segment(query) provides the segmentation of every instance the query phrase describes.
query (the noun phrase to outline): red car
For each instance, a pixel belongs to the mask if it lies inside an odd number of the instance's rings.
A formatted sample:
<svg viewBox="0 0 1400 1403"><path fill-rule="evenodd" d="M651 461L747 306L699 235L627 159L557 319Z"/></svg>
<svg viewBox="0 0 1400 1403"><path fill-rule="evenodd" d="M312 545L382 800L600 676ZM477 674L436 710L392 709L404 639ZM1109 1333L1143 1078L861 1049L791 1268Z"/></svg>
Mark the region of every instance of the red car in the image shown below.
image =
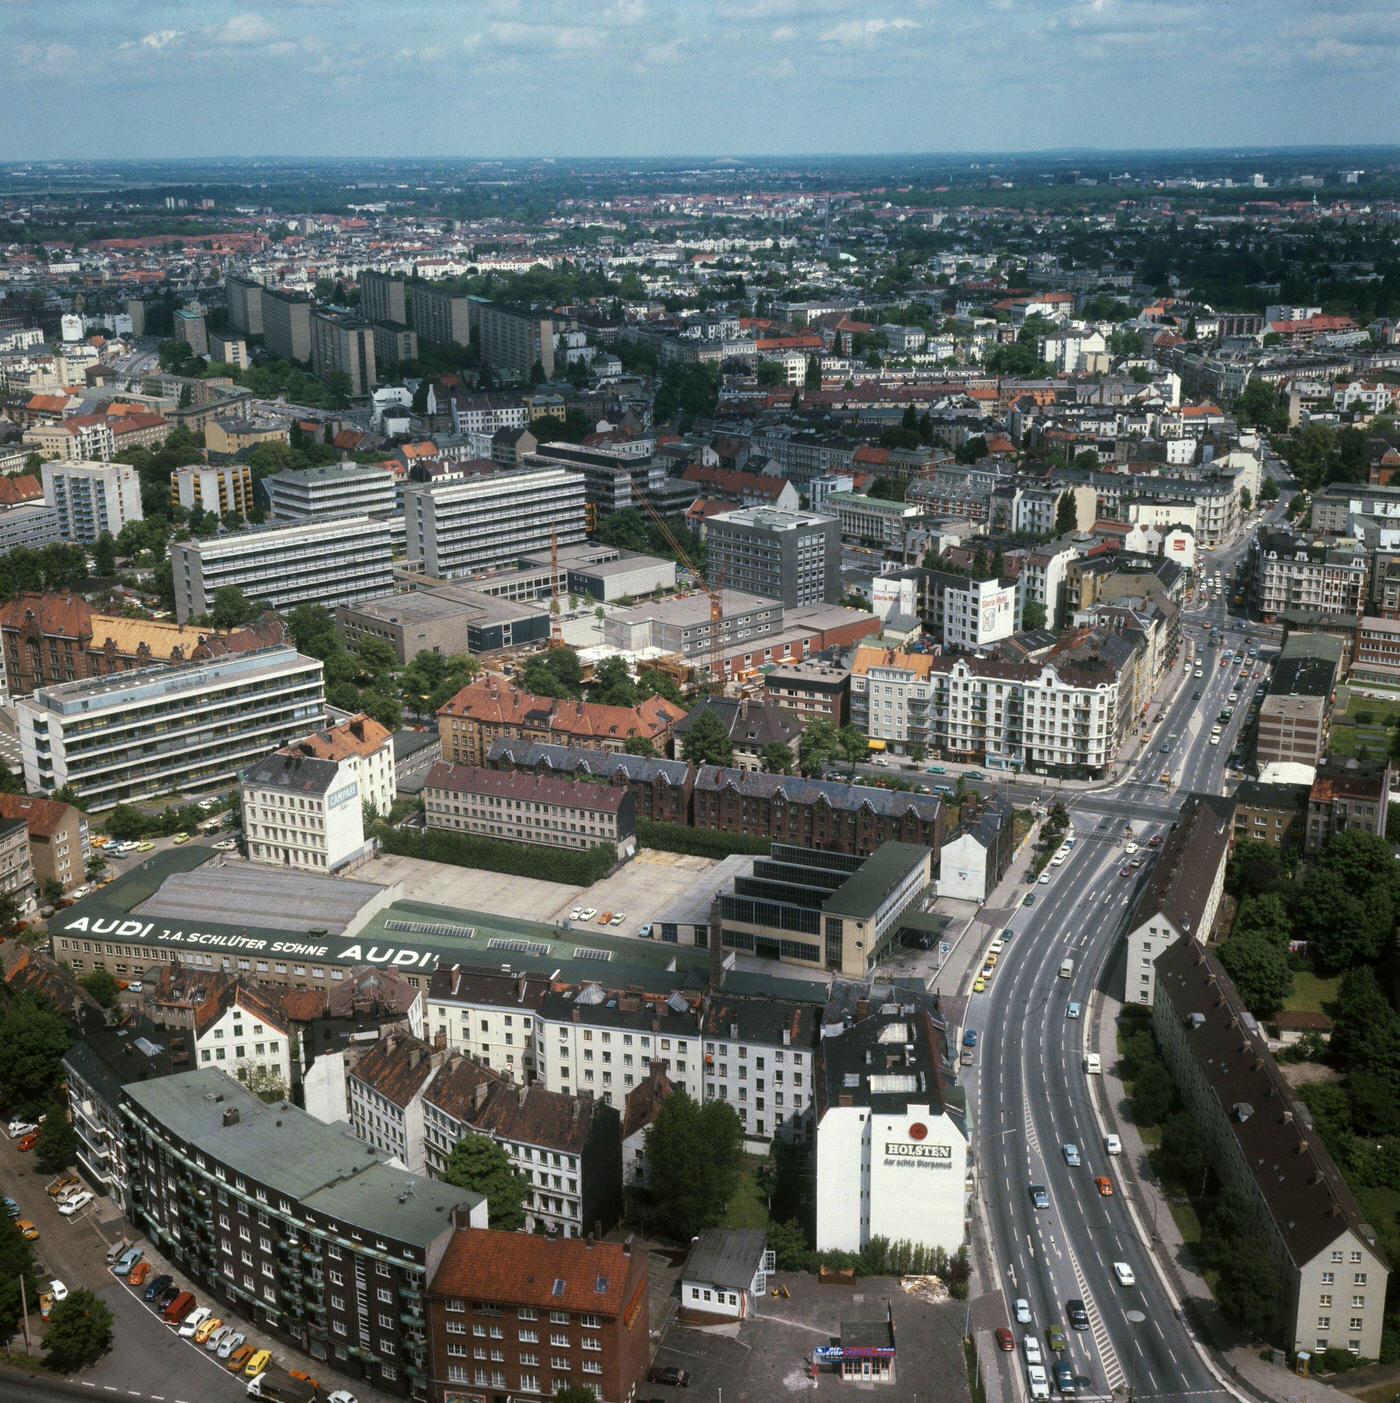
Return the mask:
<svg viewBox="0 0 1400 1403"><path fill-rule="evenodd" d="M1014 1337L1011 1331L1005 1327L998 1327L994 1332L995 1341L999 1349L1008 1352L1014 1351L1016 1346Z"/></svg>
<svg viewBox="0 0 1400 1403"><path fill-rule="evenodd" d="M16 1148L21 1152L27 1152L33 1150L39 1138L39 1132L35 1131L28 1134L18 1141Z"/></svg>

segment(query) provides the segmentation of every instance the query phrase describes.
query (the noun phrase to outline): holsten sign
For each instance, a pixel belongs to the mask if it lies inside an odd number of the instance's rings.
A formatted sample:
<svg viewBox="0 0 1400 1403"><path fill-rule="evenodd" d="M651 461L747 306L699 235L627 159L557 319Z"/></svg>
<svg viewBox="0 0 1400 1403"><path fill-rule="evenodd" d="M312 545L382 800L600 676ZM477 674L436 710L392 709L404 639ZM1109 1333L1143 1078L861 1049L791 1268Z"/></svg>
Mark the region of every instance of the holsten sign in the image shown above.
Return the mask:
<svg viewBox="0 0 1400 1403"><path fill-rule="evenodd" d="M435 950L361 941L274 939L233 930L201 930L174 928L126 916L84 915L69 919L58 926L58 934L118 941L176 945L254 955L277 955L349 965L369 964L427 971L437 970L440 956Z"/></svg>

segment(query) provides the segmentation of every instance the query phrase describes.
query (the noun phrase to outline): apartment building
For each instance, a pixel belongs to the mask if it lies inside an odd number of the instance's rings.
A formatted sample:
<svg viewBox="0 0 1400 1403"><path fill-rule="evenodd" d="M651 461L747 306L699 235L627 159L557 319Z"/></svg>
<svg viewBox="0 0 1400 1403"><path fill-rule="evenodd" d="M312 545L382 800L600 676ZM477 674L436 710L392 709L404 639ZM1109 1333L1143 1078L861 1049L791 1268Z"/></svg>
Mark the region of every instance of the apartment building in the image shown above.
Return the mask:
<svg viewBox="0 0 1400 1403"><path fill-rule="evenodd" d="M523 554L581 543L586 539L584 482L580 473L561 466L543 465L524 467L434 484L410 484L403 489L409 561L427 575L441 579L476 575L514 566Z"/></svg>
<svg viewBox="0 0 1400 1403"><path fill-rule="evenodd" d="M383 725L364 713L359 713L339 723L304 736L286 749L288 754L333 762L339 767L342 775L354 780L358 787L360 801L381 815L387 815L395 800L397 789L394 735Z"/></svg>
<svg viewBox="0 0 1400 1403"><path fill-rule="evenodd" d="M112 421L100 415L76 415L56 422L34 424L23 433L22 443L27 453L37 453L42 459L81 463L110 461L116 450L116 440Z"/></svg>
<svg viewBox="0 0 1400 1403"><path fill-rule="evenodd" d="M1261 704L1256 735L1256 759L1258 766L1278 762L1295 762L1314 767L1327 751L1334 691L1338 680L1342 645L1337 639L1325 635L1294 633L1285 642L1270 677L1267 692Z"/></svg>
<svg viewBox="0 0 1400 1403"><path fill-rule="evenodd" d="M402 277L371 270L363 270L357 278L360 294L360 309L365 321L407 323L406 283Z"/></svg>
<svg viewBox="0 0 1400 1403"><path fill-rule="evenodd" d="M127 523L143 520L140 481L135 469L129 465L103 462L49 461L42 465L41 471L45 501L57 512L62 535L65 540L82 544L92 544L104 533L116 536Z"/></svg>
<svg viewBox="0 0 1400 1403"><path fill-rule="evenodd" d="M371 327L376 364L380 367L396 365L418 359L418 333L404 323L375 321Z"/></svg>
<svg viewBox="0 0 1400 1403"><path fill-rule="evenodd" d="M263 288L261 295L264 343L269 352L282 358L302 362L310 362L312 351L312 318L313 304L310 296L286 289Z"/></svg>
<svg viewBox="0 0 1400 1403"><path fill-rule="evenodd" d="M42 687L15 705L27 789L48 792L70 785L89 811L178 791L199 792L227 786L244 766L324 723L323 665L284 643L212 660Z"/></svg>
<svg viewBox="0 0 1400 1403"><path fill-rule="evenodd" d="M1125 977L1124 1001L1151 1007L1156 997L1156 964L1163 953L1182 937L1203 945L1211 938L1224 887L1225 872L1233 834L1233 801L1218 795L1190 794L1178 820L1165 839L1129 917Z"/></svg>
<svg viewBox="0 0 1400 1403"><path fill-rule="evenodd" d="M684 825L692 822L691 796L694 779L692 766L684 761L501 738L489 745L486 760L489 768L522 771L545 775L590 777L626 789L632 799L636 818Z"/></svg>
<svg viewBox="0 0 1400 1403"><path fill-rule="evenodd" d="M769 857L755 859L752 875L736 877L731 888L714 898L708 934L715 951L729 950L865 979L892 947L932 881L933 852L922 845L890 841L866 856L773 843Z"/></svg>
<svg viewBox="0 0 1400 1403"><path fill-rule="evenodd" d="M1353 830L1385 836L1392 792L1392 767L1388 758L1369 759L1354 757L1343 758L1324 757L1316 767L1314 779L1306 801L1306 851L1314 855L1338 833Z"/></svg>
<svg viewBox="0 0 1400 1403"><path fill-rule="evenodd" d="M193 1018L194 1056L199 1067L210 1067L233 1077L267 1101L287 1097L292 1085L292 1027L277 1002L257 986L234 980L225 984L195 1008Z"/></svg>
<svg viewBox="0 0 1400 1403"><path fill-rule="evenodd" d="M233 514L247 518L255 506L252 472L246 464L230 463L223 465L192 464L175 469L170 474L170 505L189 511L206 512L221 518Z"/></svg>
<svg viewBox="0 0 1400 1403"><path fill-rule="evenodd" d="M369 323L357 316L315 309L310 317L310 356L313 373L327 381L338 372L348 378L348 394L355 399L365 396L378 384L375 354L375 335Z"/></svg>
<svg viewBox="0 0 1400 1403"><path fill-rule="evenodd" d="M36 899L35 878L26 822L21 818L11 819L0 817L0 896L12 900L20 913L26 913L33 909Z"/></svg>
<svg viewBox="0 0 1400 1403"><path fill-rule="evenodd" d="M1367 615L1360 620L1357 627L1353 659L1349 676L1354 683L1392 690L1400 688L1400 617L1379 617Z"/></svg>
<svg viewBox="0 0 1400 1403"><path fill-rule="evenodd" d="M341 775L341 767L330 761L276 752L260 759L243 772L240 789L243 824L249 860L331 874L358 863L374 850L365 843L359 788L355 780Z"/></svg>
<svg viewBox="0 0 1400 1403"><path fill-rule="evenodd" d="M263 305L264 286L256 280L238 275L230 274L225 277L225 287L229 324L236 330L251 336L264 334Z"/></svg>
<svg viewBox="0 0 1400 1403"><path fill-rule="evenodd" d="M850 671L845 667L815 659L809 659L772 668L764 676L764 689L768 700L779 707L796 713L806 723L818 718L828 720L840 728L848 723L850 708Z"/></svg>
<svg viewBox="0 0 1400 1403"><path fill-rule="evenodd" d="M709 517L705 526L708 569L729 588L782 602L787 608L810 603L836 604L842 598L840 560L840 527L836 519L812 513L779 511L763 507L750 507Z"/></svg>
<svg viewBox="0 0 1400 1403"><path fill-rule="evenodd" d="M482 1196L409 1174L342 1128L323 1124L286 1101L268 1104L222 1072L204 1068L125 1086L122 1108L124 1196L130 1220L199 1293L229 1305L261 1331L393 1395L422 1397L427 1387L426 1290L455 1226L486 1226L488 1205Z"/></svg>
<svg viewBox="0 0 1400 1403"><path fill-rule="evenodd" d="M210 353L212 361L238 369L246 369L250 364L247 342L243 334L230 331L210 331L209 335Z"/></svg>
<svg viewBox="0 0 1400 1403"><path fill-rule="evenodd" d="M177 618L181 623L210 612L218 589L234 585L250 598L282 612L306 602L330 608L392 593L394 588L390 524L361 514L312 523L260 528L223 537L190 540L172 544L170 554L174 578Z"/></svg>
<svg viewBox="0 0 1400 1403"><path fill-rule="evenodd" d="M832 493L825 506L839 520L841 536L860 545L876 548L895 555L902 554L906 534L919 520L922 508L913 504L866 496L858 493Z"/></svg>
<svg viewBox="0 0 1400 1403"><path fill-rule="evenodd" d="M702 1044L696 1007L680 992L664 996L636 990L610 990L596 983L577 988L553 990L542 999L537 1022L536 1061L538 1078L550 1090L568 1095L591 1094L619 1111L636 1085L650 1078L653 1063L659 1063L668 1078L698 1102L703 1094Z"/></svg>
<svg viewBox="0 0 1400 1403"><path fill-rule="evenodd" d="M413 290L410 321L422 343L433 346L468 346L471 339L471 323L468 297L451 294L416 284Z"/></svg>
<svg viewBox="0 0 1400 1403"><path fill-rule="evenodd" d="M391 469L381 464L357 464L348 462L303 470L277 473L263 479L271 520L281 522L309 522L342 515L361 515L379 517L394 511L396 506L396 477Z"/></svg>
<svg viewBox="0 0 1400 1403"><path fill-rule="evenodd" d="M429 1403L455 1403L478 1398L554 1397L564 1387L590 1389L604 1403L630 1403L645 1377L650 1357L647 1257L628 1240L622 1243L551 1239L496 1231L464 1231L454 1234L431 1281L429 1301Z"/></svg>
<svg viewBox="0 0 1400 1403"><path fill-rule="evenodd" d="M427 986L423 1033L436 1050L460 1051L507 1078L522 1084L533 1080L535 1073L536 1023L542 1001L551 988L549 980L525 974L511 975L490 969L454 966L435 970Z"/></svg>
<svg viewBox="0 0 1400 1403"><path fill-rule="evenodd" d="M209 354L209 344L205 314L201 308L195 307L178 308L173 314L174 339L188 345L192 355L201 357Z"/></svg>
<svg viewBox="0 0 1400 1403"><path fill-rule="evenodd" d="M50 880L67 892L84 882L87 862L91 854L87 818L77 806L37 796L0 793L0 819L7 823L22 822L25 826L34 885L41 892Z"/></svg>
<svg viewBox="0 0 1400 1403"><path fill-rule="evenodd" d="M939 871L937 887L939 896L982 904L987 901L1009 865L1014 852L1014 810L1009 799L1000 794L980 799L969 793L959 807L957 830L939 847Z"/></svg>
<svg viewBox="0 0 1400 1403"><path fill-rule="evenodd" d="M1308 541L1286 532L1259 532L1253 546L1252 601L1265 622L1273 622L1287 610L1347 614L1357 618L1363 613L1368 596L1369 564L1366 551L1359 543L1335 544Z"/></svg>
<svg viewBox="0 0 1400 1403"><path fill-rule="evenodd" d="M778 998L736 995L720 990L707 997L700 1029L704 1042L704 1100L725 1100L741 1119L746 1146L752 1153L767 1154L773 1139L801 1142L810 1137L815 1089L815 1066L821 1009L817 1005Z"/></svg>
<svg viewBox="0 0 1400 1403"><path fill-rule="evenodd" d="M635 853L635 812L630 793L618 787L519 772L497 770L440 762L429 771L423 789L427 828L472 833L507 841L555 847L586 849L605 844L615 849L620 859Z"/></svg>
<svg viewBox="0 0 1400 1403"><path fill-rule="evenodd" d="M479 297L470 297L468 303L472 338L478 348L482 363L523 381L529 381L536 366L542 367L545 380L554 378L554 344L557 328L553 319L495 304Z"/></svg>
<svg viewBox="0 0 1400 1403"><path fill-rule="evenodd" d="M1310 785L1306 783L1285 783L1274 780L1266 782L1245 780L1234 791L1233 835L1236 842L1247 839L1268 844L1284 850L1301 849L1305 839Z"/></svg>
<svg viewBox="0 0 1400 1403"><path fill-rule="evenodd" d="M480 394L453 398L450 403L454 432L463 435L480 434L490 437L501 429L525 429L530 419L530 409L519 395Z"/></svg>
<svg viewBox="0 0 1400 1403"><path fill-rule="evenodd" d="M676 724L686 715L684 708L656 695L630 708L536 696L523 691L495 675L485 674L463 688L438 711L443 760L458 764L484 766L493 743L501 739L559 744L597 751L623 752L629 739L647 739L659 752L667 749Z"/></svg>
<svg viewBox="0 0 1400 1403"><path fill-rule="evenodd" d="M1252 1208L1258 1240L1266 1246L1278 1267L1280 1298L1289 1351L1344 1349L1363 1358L1377 1358L1380 1352L1389 1265L1372 1226L1356 1202L1294 1090L1277 1065L1264 1036L1222 967L1193 939L1178 939L1158 959L1152 1022L1158 1045L1189 1113L1205 1139L1212 1164L1224 1189L1237 1191Z"/></svg>
<svg viewBox="0 0 1400 1403"><path fill-rule="evenodd" d="M994 578L980 581L956 578L942 580L936 592L941 598L941 636L946 647L976 652L1012 635L1018 629L1021 611L1017 583ZM932 571L933 576L944 572Z"/></svg>

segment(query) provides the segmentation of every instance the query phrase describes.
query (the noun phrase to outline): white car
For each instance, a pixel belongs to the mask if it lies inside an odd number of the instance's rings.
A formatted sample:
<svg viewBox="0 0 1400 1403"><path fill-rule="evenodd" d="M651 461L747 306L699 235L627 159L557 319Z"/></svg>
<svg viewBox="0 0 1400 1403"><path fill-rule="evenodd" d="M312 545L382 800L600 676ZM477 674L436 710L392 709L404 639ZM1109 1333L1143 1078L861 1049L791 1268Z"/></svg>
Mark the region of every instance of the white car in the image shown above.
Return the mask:
<svg viewBox="0 0 1400 1403"><path fill-rule="evenodd" d="M610 924L613 927L619 927L625 923L625 912L618 912L613 914Z"/></svg>
<svg viewBox="0 0 1400 1403"><path fill-rule="evenodd" d="M575 906L569 913L569 919L574 920L578 920L582 918L583 907Z"/></svg>
<svg viewBox="0 0 1400 1403"><path fill-rule="evenodd" d="M6 1127L8 1136L17 1139L34 1132L38 1129L37 1124L21 1119L10 1121Z"/></svg>
<svg viewBox="0 0 1400 1403"><path fill-rule="evenodd" d="M596 908L590 907L584 907L579 909L575 919L587 921L592 919L597 913Z"/></svg>
<svg viewBox="0 0 1400 1403"><path fill-rule="evenodd" d="M1005 942L1001 935L993 938L988 947L989 952L999 954L1005 949Z"/></svg>
<svg viewBox="0 0 1400 1403"><path fill-rule="evenodd" d="M213 1313L211 1307L203 1306L192 1311L181 1324L178 1331L179 1336L185 1338L192 1338L198 1329Z"/></svg>
<svg viewBox="0 0 1400 1403"><path fill-rule="evenodd" d="M1023 1350L1027 1364L1038 1365L1043 1364L1043 1353L1039 1339L1034 1335L1028 1334L1023 1337Z"/></svg>
<svg viewBox="0 0 1400 1403"><path fill-rule="evenodd" d="M1212 746L1219 746L1221 738L1218 734L1213 734L1209 739L1209 744Z"/></svg>
<svg viewBox="0 0 1400 1403"><path fill-rule="evenodd" d="M223 1325L214 1331L206 1340L204 1346L207 1352L216 1353L226 1338L235 1332L235 1327L231 1325Z"/></svg>
<svg viewBox="0 0 1400 1403"><path fill-rule="evenodd" d="M1122 1155L1122 1143L1119 1136L1115 1134L1107 1134L1104 1138L1104 1145L1106 1153L1112 1156Z"/></svg>
<svg viewBox="0 0 1400 1403"><path fill-rule="evenodd" d="M214 848L218 851L222 851L226 852L236 850L238 846L237 840L233 838L227 838L221 840L214 844Z"/></svg>
<svg viewBox="0 0 1400 1403"><path fill-rule="evenodd" d="M59 1213L64 1216L72 1216L81 1211L94 1200L94 1194L89 1191L83 1191L68 1199L59 1206Z"/></svg>
<svg viewBox="0 0 1400 1403"><path fill-rule="evenodd" d="M1113 1262L1113 1268L1114 1274L1120 1286L1131 1287L1135 1285L1135 1276L1130 1266L1123 1262Z"/></svg>
<svg viewBox="0 0 1400 1403"><path fill-rule="evenodd" d="M69 1294L69 1289L63 1281L55 1279L49 1283L49 1291L56 1302L65 1300Z"/></svg>
<svg viewBox="0 0 1400 1403"><path fill-rule="evenodd" d="M1038 879L1039 884L1049 884L1050 880L1050 874L1042 872Z"/></svg>
<svg viewBox="0 0 1400 1403"><path fill-rule="evenodd" d="M336 1390L327 1395L326 1403L357 1403L356 1397L347 1390Z"/></svg>
<svg viewBox="0 0 1400 1403"><path fill-rule="evenodd" d="M1014 1303L1014 1312L1017 1323L1028 1324L1033 1320L1029 1303L1025 1298L1017 1298Z"/></svg>
<svg viewBox="0 0 1400 1403"><path fill-rule="evenodd" d="M138 994L142 993L144 988L143 981L139 980L129 981L126 992Z"/></svg>
<svg viewBox="0 0 1400 1403"><path fill-rule="evenodd" d="M1027 1365L1027 1374L1030 1396L1032 1400L1049 1400L1051 1396L1047 1377L1045 1369L1039 1365Z"/></svg>
<svg viewBox="0 0 1400 1403"><path fill-rule="evenodd" d="M1130 855L1136 853L1138 850L1138 845L1133 841L1130 840L1124 844L1124 852Z"/></svg>

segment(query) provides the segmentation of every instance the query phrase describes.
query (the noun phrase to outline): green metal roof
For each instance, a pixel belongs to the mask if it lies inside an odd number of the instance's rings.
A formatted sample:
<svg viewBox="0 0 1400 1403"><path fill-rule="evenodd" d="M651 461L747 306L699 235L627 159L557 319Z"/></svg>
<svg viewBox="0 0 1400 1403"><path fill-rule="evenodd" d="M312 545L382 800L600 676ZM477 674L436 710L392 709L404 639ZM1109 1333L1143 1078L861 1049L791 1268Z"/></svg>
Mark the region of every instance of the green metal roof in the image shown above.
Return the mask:
<svg viewBox="0 0 1400 1403"><path fill-rule="evenodd" d="M920 845L891 841L883 844L861 864L860 868L849 876L842 885L825 900L822 907L827 912L861 919L871 917L889 895L909 874L914 867L923 863L929 855L929 849Z"/></svg>

